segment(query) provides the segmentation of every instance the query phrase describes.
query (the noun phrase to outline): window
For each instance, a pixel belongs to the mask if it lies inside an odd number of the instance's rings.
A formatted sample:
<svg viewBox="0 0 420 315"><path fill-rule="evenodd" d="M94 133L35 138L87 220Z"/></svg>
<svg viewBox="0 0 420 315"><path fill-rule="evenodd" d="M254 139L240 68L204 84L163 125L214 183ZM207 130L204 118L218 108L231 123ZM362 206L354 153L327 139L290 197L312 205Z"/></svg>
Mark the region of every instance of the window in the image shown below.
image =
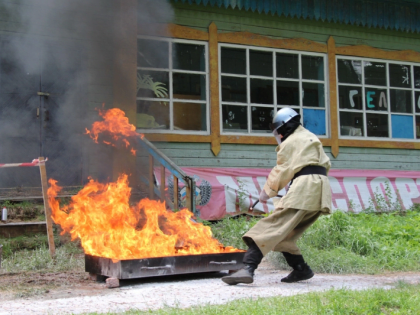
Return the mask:
<svg viewBox="0 0 420 315"><path fill-rule="evenodd" d="M233 133L260 134L271 133L270 126L274 114L284 106L294 108L302 117L303 126L320 136L327 136L326 102L327 96L325 54L309 53L222 44L220 48L220 88L222 133L227 134Z"/></svg>
<svg viewBox="0 0 420 315"><path fill-rule="evenodd" d="M208 112L209 94L208 87L207 44L202 42L167 39L160 39L144 37L138 37L137 73L137 128L143 131L204 134L209 134L209 117Z"/></svg>
<svg viewBox="0 0 420 315"><path fill-rule="evenodd" d="M420 139L420 67L414 64L391 61L338 57L337 61L338 81L338 95L340 130L340 136L345 137L376 138L411 139Z"/></svg>

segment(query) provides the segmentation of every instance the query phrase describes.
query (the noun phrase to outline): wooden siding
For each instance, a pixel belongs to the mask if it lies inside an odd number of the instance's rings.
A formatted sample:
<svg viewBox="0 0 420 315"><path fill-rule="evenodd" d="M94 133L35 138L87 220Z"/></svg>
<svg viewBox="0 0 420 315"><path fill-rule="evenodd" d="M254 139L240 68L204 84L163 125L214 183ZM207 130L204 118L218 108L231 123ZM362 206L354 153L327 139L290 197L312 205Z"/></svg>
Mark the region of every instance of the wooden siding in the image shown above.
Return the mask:
<svg viewBox="0 0 420 315"><path fill-rule="evenodd" d="M173 3L175 15L174 23L179 25L186 26L204 31L207 31L208 25L212 22L216 23L219 32L246 32L278 38L304 38L321 43L326 44L330 36L334 37L337 47L349 45L366 45L378 48L385 49L405 50L409 49L420 51L419 35L415 33L411 33L373 28L366 28L358 26L343 25L338 23L320 22L309 20L301 20L294 18L273 16L236 9L222 9L214 7Z"/></svg>
<svg viewBox="0 0 420 315"><path fill-rule="evenodd" d="M178 165L182 167L228 167L251 168L271 168L275 165L276 161L275 145L259 145L221 144L221 151L217 157L211 153L211 143L166 143L161 142L155 143L156 147L169 157ZM324 147L325 151L331 160L332 168L337 169L372 169L416 171L420 170L420 152L416 150L383 149L369 148L352 148L346 147L340 148L340 153L337 158L333 158L331 151L331 147ZM143 159L140 155L139 159Z"/></svg>

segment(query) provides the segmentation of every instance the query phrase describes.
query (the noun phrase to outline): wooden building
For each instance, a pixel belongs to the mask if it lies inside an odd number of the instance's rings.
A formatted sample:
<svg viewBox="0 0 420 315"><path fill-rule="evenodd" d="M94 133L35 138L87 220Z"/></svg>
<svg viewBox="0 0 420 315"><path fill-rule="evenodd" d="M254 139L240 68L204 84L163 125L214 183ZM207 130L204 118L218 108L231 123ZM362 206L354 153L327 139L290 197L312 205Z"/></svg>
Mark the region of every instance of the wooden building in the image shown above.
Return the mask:
<svg viewBox="0 0 420 315"><path fill-rule="evenodd" d="M50 158L49 175L68 185L81 185L90 176L107 179L126 171L133 174L142 160L120 151L92 146L78 122L94 121L97 107L118 107L125 111L132 124L180 167L270 169L275 163L275 140L268 127L274 113L283 106L289 106L301 113L303 125L319 136L336 170L386 170L419 171L420 165L420 1L372 0L164 0L107 0L71 1L23 0L18 2L0 1L1 20L0 27L1 54L0 67L0 128L12 121L26 128L0 130L0 163L21 162L43 155ZM0 187L37 184L36 170L4 174ZM20 108L17 114L10 115L10 108Z"/></svg>
<svg viewBox="0 0 420 315"><path fill-rule="evenodd" d="M272 167L275 159L272 153L275 142L268 129L272 113L285 105L295 108L302 116L304 126L318 135L327 151L331 153L333 169L385 169L416 170L420 169L420 40L420 1L371 1L301 0L297 1L275 0L183 1L171 1L175 17L169 26L171 37L154 38L169 43L169 49L176 50L180 59L187 55L192 64L180 64L167 70L173 87L167 100L170 106L164 108L167 112L158 124L166 126L158 130L140 128L150 140L163 142L157 145L180 166L245 167ZM148 27L138 24L139 46L147 33ZM189 89L176 82L191 81ZM138 64L139 72L147 69L142 64Z"/></svg>

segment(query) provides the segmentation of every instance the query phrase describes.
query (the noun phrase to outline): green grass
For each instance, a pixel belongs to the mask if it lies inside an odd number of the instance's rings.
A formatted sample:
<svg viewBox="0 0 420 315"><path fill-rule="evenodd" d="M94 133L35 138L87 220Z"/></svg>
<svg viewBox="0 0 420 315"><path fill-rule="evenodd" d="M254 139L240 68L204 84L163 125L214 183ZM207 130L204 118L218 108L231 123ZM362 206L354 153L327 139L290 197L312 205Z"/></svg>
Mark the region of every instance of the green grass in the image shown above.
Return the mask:
<svg viewBox="0 0 420 315"><path fill-rule="evenodd" d="M169 315L210 314L208 315L220 314L224 315L233 314L254 314L258 315L262 314L307 315L341 314L345 315L372 314L418 314L420 309L420 286L401 283L395 288L390 290L380 289L372 289L360 291L355 291L343 289L311 293L287 297L262 298L237 300L223 305L211 305L195 307L186 309L174 308L166 308L155 311L130 311L123 313L127 315L144 314Z"/></svg>
<svg viewBox="0 0 420 315"><path fill-rule="evenodd" d="M82 256L83 252L78 242L71 242L61 245L57 237L55 237L56 251L55 259L51 261L48 245L47 235L35 235L33 236L24 236L10 239L0 238L0 244L3 244L3 252L0 273L15 273L31 271L43 271L54 272L74 270L83 270L84 266L84 260Z"/></svg>
<svg viewBox="0 0 420 315"><path fill-rule="evenodd" d="M420 271L420 212L417 207L410 211L378 214L369 212L365 212L358 214L349 214L338 211L328 216L322 216L305 233L298 243L306 260L315 272L330 273L377 273L387 271ZM247 249L240 237L259 220L252 218L240 217L236 219L229 218L212 225L213 234L225 245L231 245L238 248ZM278 253L271 253L266 257L280 269L289 269L282 255Z"/></svg>

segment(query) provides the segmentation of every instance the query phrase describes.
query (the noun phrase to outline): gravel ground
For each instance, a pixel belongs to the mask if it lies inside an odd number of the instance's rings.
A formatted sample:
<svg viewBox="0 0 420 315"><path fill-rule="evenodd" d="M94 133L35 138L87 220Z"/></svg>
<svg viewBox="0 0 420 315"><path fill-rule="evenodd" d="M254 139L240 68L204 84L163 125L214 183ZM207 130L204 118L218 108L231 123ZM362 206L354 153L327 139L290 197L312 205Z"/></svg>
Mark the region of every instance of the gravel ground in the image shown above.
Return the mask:
<svg viewBox="0 0 420 315"><path fill-rule="evenodd" d="M67 298L61 296L45 296L36 298L1 301L0 314L77 314L89 312L103 313L108 312L123 312L131 309L146 310L153 310L168 306L183 308L198 305L223 304L236 299L247 298L279 296L287 296L311 292L343 288L358 290L370 288L392 288L398 280L410 283L420 283L420 273L400 273L381 275L336 275L316 274L313 279L303 282L291 284L285 284L280 282L281 277L287 275L289 271L275 270L265 262L256 272L254 284L248 285L228 286L219 279L224 273L214 274L183 276L178 276L165 279L161 278L140 281L140 279L121 282L121 287L114 289L107 289L104 284L98 284L100 290L94 290L90 293L80 288L80 296Z"/></svg>

